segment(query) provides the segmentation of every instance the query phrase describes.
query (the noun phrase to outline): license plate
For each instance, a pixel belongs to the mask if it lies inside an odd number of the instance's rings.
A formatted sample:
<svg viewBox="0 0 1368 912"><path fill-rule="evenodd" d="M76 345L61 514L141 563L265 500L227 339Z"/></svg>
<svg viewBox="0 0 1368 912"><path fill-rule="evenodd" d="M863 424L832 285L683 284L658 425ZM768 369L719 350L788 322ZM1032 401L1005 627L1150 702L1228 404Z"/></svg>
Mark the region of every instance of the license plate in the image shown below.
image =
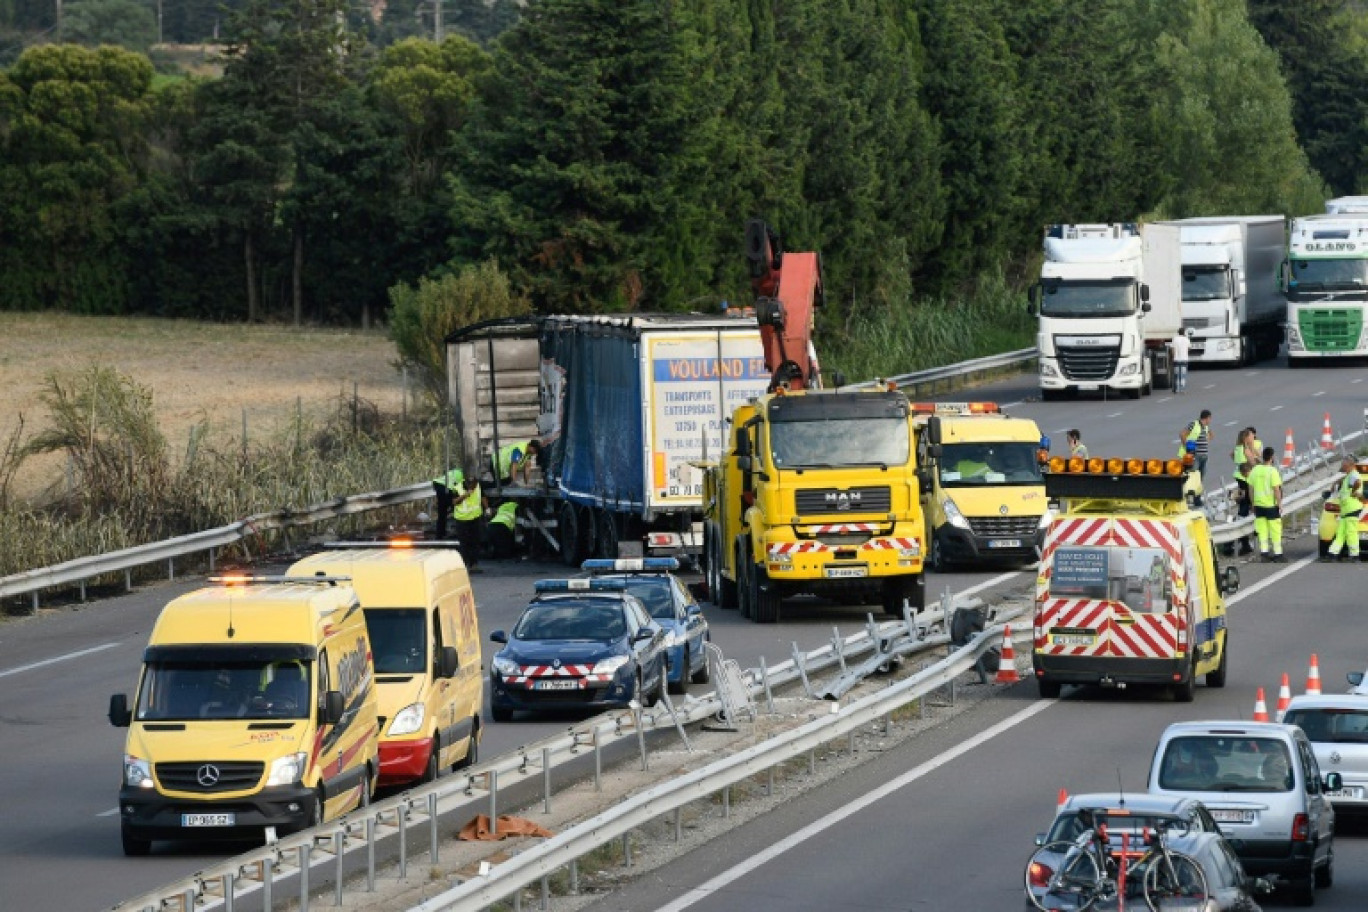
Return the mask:
<svg viewBox="0 0 1368 912"><path fill-rule="evenodd" d="M212 814L182 814L182 827L229 827L235 825L235 813L214 813Z"/></svg>
<svg viewBox="0 0 1368 912"><path fill-rule="evenodd" d="M1079 384L1078 389L1082 391L1097 391L1101 388L1099 384Z"/></svg>
<svg viewBox="0 0 1368 912"><path fill-rule="evenodd" d="M988 541L987 545L989 549L1002 548L1016 548L1021 547L1021 540L1017 539L1002 539L998 540L992 540Z"/></svg>
<svg viewBox="0 0 1368 912"><path fill-rule="evenodd" d="M1067 646L1090 646L1094 644L1095 640L1095 636L1089 635L1052 635L1051 642L1056 645Z"/></svg>
<svg viewBox="0 0 1368 912"><path fill-rule="evenodd" d="M824 574L826 578L862 578L867 576L868 572L867 567L861 566L856 567L825 567Z"/></svg>
<svg viewBox="0 0 1368 912"><path fill-rule="evenodd" d="M1364 790L1360 787L1347 787L1336 791L1326 791L1326 797L1333 799L1362 799Z"/></svg>
<svg viewBox="0 0 1368 912"><path fill-rule="evenodd" d="M1251 810L1223 809L1212 808L1211 812L1214 819L1219 822L1227 823L1253 824L1255 817L1255 812Z"/></svg>
<svg viewBox="0 0 1368 912"><path fill-rule="evenodd" d="M541 680L534 683L534 690L572 690L579 689L581 685L580 681L576 679L551 679L549 680Z"/></svg>

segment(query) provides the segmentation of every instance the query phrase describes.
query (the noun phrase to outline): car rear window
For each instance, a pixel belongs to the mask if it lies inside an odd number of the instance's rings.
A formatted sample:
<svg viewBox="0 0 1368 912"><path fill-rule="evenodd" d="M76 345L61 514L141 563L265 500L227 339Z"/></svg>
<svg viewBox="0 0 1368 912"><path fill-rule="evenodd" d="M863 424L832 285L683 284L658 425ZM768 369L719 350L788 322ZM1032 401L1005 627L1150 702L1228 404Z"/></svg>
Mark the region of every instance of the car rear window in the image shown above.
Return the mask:
<svg viewBox="0 0 1368 912"><path fill-rule="evenodd" d="M1368 743L1368 710L1334 707L1302 708L1290 710L1284 718L1284 722L1300 726L1311 741L1326 743Z"/></svg>
<svg viewBox="0 0 1368 912"><path fill-rule="evenodd" d="M1259 737L1202 735L1175 737L1167 743L1161 763L1158 783L1161 788L1180 791L1247 792L1283 792L1293 789L1292 760L1287 745L1280 739Z"/></svg>
<svg viewBox="0 0 1368 912"><path fill-rule="evenodd" d="M638 577L629 579L629 591L642 602L650 615L657 619L672 619L675 615L669 577Z"/></svg>
<svg viewBox="0 0 1368 912"><path fill-rule="evenodd" d="M1107 815L1095 810L1096 821L1107 825L1109 836L1115 837L1122 833L1141 834L1146 830L1153 831L1162 826L1170 830L1185 831L1189 825L1187 821L1174 815L1146 814ZM1084 825L1077 813L1065 811L1057 817L1045 841L1073 840L1083 833ZM1202 824L1198 821L1193 824L1193 829L1199 829Z"/></svg>

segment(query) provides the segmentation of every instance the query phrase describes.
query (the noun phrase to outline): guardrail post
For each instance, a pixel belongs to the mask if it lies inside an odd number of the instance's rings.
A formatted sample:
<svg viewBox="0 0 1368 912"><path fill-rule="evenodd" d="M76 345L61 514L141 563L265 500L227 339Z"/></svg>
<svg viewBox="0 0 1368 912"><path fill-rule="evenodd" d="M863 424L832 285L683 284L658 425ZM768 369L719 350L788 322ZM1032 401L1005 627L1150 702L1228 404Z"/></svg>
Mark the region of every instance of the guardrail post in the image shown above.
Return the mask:
<svg viewBox="0 0 1368 912"><path fill-rule="evenodd" d="M310 856L312 849L312 843L305 843L298 848L300 889L300 908L303 912L307 912L309 905L309 882Z"/></svg>
<svg viewBox="0 0 1368 912"><path fill-rule="evenodd" d="M772 797L774 793L775 781L775 768L771 765L767 770L766 797Z"/></svg>
<svg viewBox="0 0 1368 912"><path fill-rule="evenodd" d="M232 872L227 872L222 875L221 880L223 892L225 912L234 912L235 877Z"/></svg>
<svg viewBox="0 0 1368 912"><path fill-rule="evenodd" d="M544 813L548 814L552 813L552 788L551 765L551 749L545 746L542 750L542 762L544 801Z"/></svg>
<svg viewBox="0 0 1368 912"><path fill-rule="evenodd" d="M601 782L602 760L601 745L599 737L599 731L596 726L593 731L594 767L594 790L599 793L602 789Z"/></svg>
<svg viewBox="0 0 1368 912"><path fill-rule="evenodd" d="M407 838L408 806L405 802L395 809L396 824L399 831L399 879L406 879L407 873Z"/></svg>
<svg viewBox="0 0 1368 912"><path fill-rule="evenodd" d="M82 603L86 602L86 583L84 579L79 582L79 598Z"/></svg>
<svg viewBox="0 0 1368 912"><path fill-rule="evenodd" d="M759 657L761 680L766 700L766 710L767 714L773 715L775 711L774 707L772 690L769 678L769 672L767 663L763 655Z"/></svg>
<svg viewBox="0 0 1368 912"><path fill-rule="evenodd" d="M439 821L437 807L437 795L434 791L427 796L428 813L430 825L430 852L431 860L434 864L439 861Z"/></svg>
<svg viewBox="0 0 1368 912"><path fill-rule="evenodd" d="M498 775L497 770L492 769L488 771L489 805L490 830L491 834L497 834L498 830L497 815L497 787Z"/></svg>
<svg viewBox="0 0 1368 912"><path fill-rule="evenodd" d="M376 818L372 816L365 820L365 837L367 845L367 868L366 877L367 883L366 892L375 892L375 851L376 841L375 836Z"/></svg>
<svg viewBox="0 0 1368 912"><path fill-rule="evenodd" d="M181 899L183 912L193 912L196 894L195 888L187 888L181 895Z"/></svg>
<svg viewBox="0 0 1368 912"><path fill-rule="evenodd" d="M124 573L125 577L125 585L127 593L132 591L131 569L125 569Z"/></svg>
<svg viewBox="0 0 1368 912"><path fill-rule="evenodd" d="M340 908L343 904L344 882L345 832L340 830L333 834L333 850L335 855L336 865L334 900L334 905Z"/></svg>
<svg viewBox="0 0 1368 912"><path fill-rule="evenodd" d="M549 879L544 875L541 879L541 898L539 908L546 911L549 907L550 899Z"/></svg>
<svg viewBox="0 0 1368 912"><path fill-rule="evenodd" d="M631 844L631 836L630 831L622 835L622 844L624 856L624 867L632 867Z"/></svg>
<svg viewBox="0 0 1368 912"><path fill-rule="evenodd" d="M570 891L573 896L579 894L579 876L578 859L575 859L570 862Z"/></svg>
<svg viewBox="0 0 1368 912"><path fill-rule="evenodd" d="M838 627L833 626L831 643L833 651L835 654L842 674L847 673L847 667L844 654L844 644Z"/></svg>
<svg viewBox="0 0 1368 912"><path fill-rule="evenodd" d="M791 642L793 662L798 673L806 695L810 700L815 698L809 681L807 676L805 662L805 656L800 650L795 640Z"/></svg>
<svg viewBox="0 0 1368 912"><path fill-rule="evenodd" d="M640 704L634 700L631 706L631 712L639 746L641 758L641 770L645 771L648 770L648 758L646 745L642 723L642 717Z"/></svg>
<svg viewBox="0 0 1368 912"><path fill-rule="evenodd" d="M175 575L174 558L168 558L167 562L168 568L168 580L175 580Z"/></svg>
<svg viewBox="0 0 1368 912"><path fill-rule="evenodd" d="M682 841L682 807L676 807L674 814L674 840L677 844Z"/></svg>
<svg viewBox="0 0 1368 912"><path fill-rule="evenodd" d="M210 548L208 552L208 565L209 573L211 574L215 573L216 557L217 548Z"/></svg>
<svg viewBox="0 0 1368 912"><path fill-rule="evenodd" d="M273 893L275 866L275 858L266 858L261 863L262 904L263 912L272 912L273 906Z"/></svg>
<svg viewBox="0 0 1368 912"><path fill-rule="evenodd" d="M730 809L731 787L727 786L723 788L722 797L722 815L724 819L729 819L730 815Z"/></svg>

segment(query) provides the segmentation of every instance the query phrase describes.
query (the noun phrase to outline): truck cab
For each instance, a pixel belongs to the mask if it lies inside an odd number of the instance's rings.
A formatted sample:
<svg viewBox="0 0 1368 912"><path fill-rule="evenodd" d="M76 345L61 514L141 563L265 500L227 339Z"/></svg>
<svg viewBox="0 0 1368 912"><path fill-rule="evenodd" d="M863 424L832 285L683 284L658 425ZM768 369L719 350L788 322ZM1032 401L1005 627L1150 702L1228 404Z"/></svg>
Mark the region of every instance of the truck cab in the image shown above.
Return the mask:
<svg viewBox="0 0 1368 912"><path fill-rule="evenodd" d="M1064 684L1087 684L1121 688L1134 683L1165 686L1180 703L1194 700L1196 680L1204 676L1208 687L1224 687L1227 673L1226 595L1238 588L1238 571L1229 566L1222 575L1205 514L1189 505L1186 492L1188 471L1183 459L1052 458L1045 479L1046 493L1060 505L1048 528L1036 583L1033 623L1033 669L1042 698L1058 697Z"/></svg>
<svg viewBox="0 0 1368 912"><path fill-rule="evenodd" d="M1287 256L1279 275L1287 300L1287 340L1289 368L1321 361L1357 357L1368 354L1368 328L1364 316L1368 301L1368 242L1363 235L1368 228L1368 197L1348 197L1327 201L1325 214L1292 219L1289 232Z"/></svg>
<svg viewBox="0 0 1368 912"><path fill-rule="evenodd" d="M1038 559L1050 515L1039 458L1047 444L1034 420L1007 416L992 402L962 402L913 404L918 430L918 461L930 568L941 573L955 564L1030 563Z"/></svg>

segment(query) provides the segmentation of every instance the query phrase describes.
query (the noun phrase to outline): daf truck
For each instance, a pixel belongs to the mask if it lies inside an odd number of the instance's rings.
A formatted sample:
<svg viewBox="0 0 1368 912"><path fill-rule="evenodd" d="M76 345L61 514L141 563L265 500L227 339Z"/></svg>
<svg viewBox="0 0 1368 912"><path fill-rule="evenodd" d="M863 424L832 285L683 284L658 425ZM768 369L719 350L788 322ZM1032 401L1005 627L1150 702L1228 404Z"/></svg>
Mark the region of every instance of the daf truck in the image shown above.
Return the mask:
<svg viewBox="0 0 1368 912"><path fill-rule="evenodd" d="M1187 218L1171 222L1180 229L1182 273L1182 323L1191 340L1190 360L1191 364L1244 365L1276 357L1282 345L1286 303L1278 286L1277 271L1285 244L1285 218L1280 215Z"/></svg>
<svg viewBox="0 0 1368 912"><path fill-rule="evenodd" d="M1058 224L1047 227L1044 242L1045 257L1040 280L1031 290L1029 310L1039 319L1037 342L1042 399L1050 400L1085 391L1138 398L1156 388L1169 386L1167 344L1181 328L1181 263L1179 230L1175 225L1116 223L1110 224Z"/></svg>
<svg viewBox="0 0 1368 912"><path fill-rule="evenodd" d="M1368 329L1364 318L1368 300L1368 197L1360 196L1328 200L1325 213L1292 219L1289 231L1286 257L1279 276L1287 299L1286 326L1289 368L1368 356Z"/></svg>

